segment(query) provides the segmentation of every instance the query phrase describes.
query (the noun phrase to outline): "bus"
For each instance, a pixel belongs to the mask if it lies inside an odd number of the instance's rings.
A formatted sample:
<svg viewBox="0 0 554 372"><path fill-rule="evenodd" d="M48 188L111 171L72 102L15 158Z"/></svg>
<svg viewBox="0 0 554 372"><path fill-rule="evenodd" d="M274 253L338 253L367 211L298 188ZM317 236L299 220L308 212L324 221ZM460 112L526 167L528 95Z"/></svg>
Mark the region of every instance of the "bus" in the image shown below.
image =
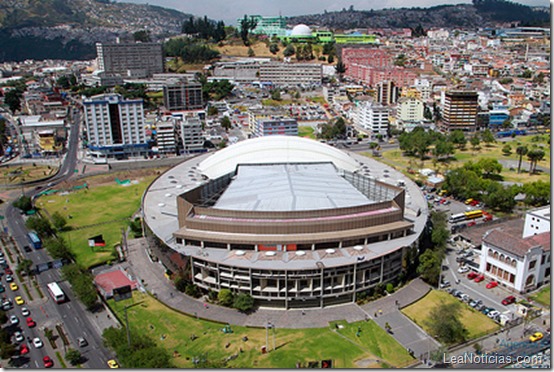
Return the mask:
<svg viewBox="0 0 554 372"><path fill-rule="evenodd" d="M59 304L65 302L66 298L64 293L60 287L56 282L52 282L47 284L48 291L55 302Z"/></svg>
<svg viewBox="0 0 554 372"><path fill-rule="evenodd" d="M455 223L459 222L464 221L467 219L466 213L457 213L459 214L454 214L450 216L449 221L451 223Z"/></svg>
<svg viewBox="0 0 554 372"><path fill-rule="evenodd" d="M34 249L41 249L42 247L42 242L38 236L35 232L29 232L28 235L29 240Z"/></svg>
<svg viewBox="0 0 554 372"><path fill-rule="evenodd" d="M483 216L483 211L481 210L473 210L475 211L471 211L465 212L465 215L467 219L474 219L479 218Z"/></svg>

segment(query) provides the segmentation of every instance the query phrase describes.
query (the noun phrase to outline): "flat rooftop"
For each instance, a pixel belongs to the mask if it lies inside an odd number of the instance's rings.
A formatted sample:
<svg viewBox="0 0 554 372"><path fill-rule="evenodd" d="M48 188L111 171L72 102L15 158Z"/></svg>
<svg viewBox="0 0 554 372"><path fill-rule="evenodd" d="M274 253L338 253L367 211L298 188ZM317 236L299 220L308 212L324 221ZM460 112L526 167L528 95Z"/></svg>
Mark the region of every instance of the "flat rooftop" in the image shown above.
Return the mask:
<svg viewBox="0 0 554 372"><path fill-rule="evenodd" d="M236 177L217 201L214 207L220 209L250 211L296 211L326 209L342 208L369 204L373 202L342 177L338 173L332 163L288 163L290 164L239 165Z"/></svg>

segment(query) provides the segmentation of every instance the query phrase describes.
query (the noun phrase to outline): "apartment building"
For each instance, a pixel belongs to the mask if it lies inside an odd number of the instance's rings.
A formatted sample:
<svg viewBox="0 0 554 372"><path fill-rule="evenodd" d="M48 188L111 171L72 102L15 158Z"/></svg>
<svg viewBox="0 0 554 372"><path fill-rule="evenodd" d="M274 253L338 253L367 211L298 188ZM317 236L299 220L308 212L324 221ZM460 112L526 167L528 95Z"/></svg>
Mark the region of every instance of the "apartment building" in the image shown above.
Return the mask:
<svg viewBox="0 0 554 372"><path fill-rule="evenodd" d="M389 108L388 108L377 102L367 101L356 108L354 116L354 124L361 129L369 132L372 134L376 134L387 135L389 127Z"/></svg>
<svg viewBox="0 0 554 372"><path fill-rule="evenodd" d="M134 77L149 77L156 73L162 73L164 70L164 64L162 44L160 43L147 42L149 43L96 43L98 67L99 70L109 74L119 74L123 76Z"/></svg>
<svg viewBox="0 0 554 372"><path fill-rule="evenodd" d="M478 107L478 96L477 92L471 91L446 91L442 115L442 128L447 131L460 130L467 132L474 132L476 128L476 123Z"/></svg>
<svg viewBox="0 0 554 372"><path fill-rule="evenodd" d="M170 79L163 87L163 99L165 108L171 111L203 109L204 105L202 93L202 87L200 83L190 82L184 80Z"/></svg>
<svg viewBox="0 0 554 372"><path fill-rule="evenodd" d="M158 153L163 154L176 154L177 150L177 146L175 124L175 119L171 119L166 121L160 121L156 123L156 138Z"/></svg>
<svg viewBox="0 0 554 372"><path fill-rule="evenodd" d="M204 137L202 133L202 123L198 117L191 115L186 115L180 123L180 132L183 149L184 153L186 154L202 152L204 151L203 144L204 146Z"/></svg>
<svg viewBox="0 0 554 372"><path fill-rule="evenodd" d="M399 94L399 90L393 81L384 81L377 83L376 87L377 93L377 100L380 104L385 106L393 104L397 102Z"/></svg>
<svg viewBox="0 0 554 372"><path fill-rule="evenodd" d="M407 122L417 122L423 120L424 109L424 105L422 100L412 97L401 97L398 102L396 117L398 122L402 123Z"/></svg>
<svg viewBox="0 0 554 372"><path fill-rule="evenodd" d="M88 147L92 157L123 158L144 155L148 150L148 145L144 129L145 122L142 99L125 100L120 94L102 94L83 99L83 107L88 140Z"/></svg>
<svg viewBox="0 0 554 372"><path fill-rule="evenodd" d="M259 81L264 82L269 82L277 86L283 86L287 85L291 86L304 85L321 85L322 79L322 64L302 63L289 63L272 62L260 65Z"/></svg>

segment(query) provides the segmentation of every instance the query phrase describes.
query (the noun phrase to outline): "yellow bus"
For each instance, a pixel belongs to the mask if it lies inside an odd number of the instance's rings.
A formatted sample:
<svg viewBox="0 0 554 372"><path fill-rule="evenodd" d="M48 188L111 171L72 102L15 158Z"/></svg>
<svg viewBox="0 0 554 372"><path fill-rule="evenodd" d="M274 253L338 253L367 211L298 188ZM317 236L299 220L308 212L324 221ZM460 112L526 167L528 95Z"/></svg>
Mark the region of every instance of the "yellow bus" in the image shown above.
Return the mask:
<svg viewBox="0 0 554 372"><path fill-rule="evenodd" d="M483 216L483 211L481 210L476 210L467 212L464 213L467 219L472 219L479 218Z"/></svg>

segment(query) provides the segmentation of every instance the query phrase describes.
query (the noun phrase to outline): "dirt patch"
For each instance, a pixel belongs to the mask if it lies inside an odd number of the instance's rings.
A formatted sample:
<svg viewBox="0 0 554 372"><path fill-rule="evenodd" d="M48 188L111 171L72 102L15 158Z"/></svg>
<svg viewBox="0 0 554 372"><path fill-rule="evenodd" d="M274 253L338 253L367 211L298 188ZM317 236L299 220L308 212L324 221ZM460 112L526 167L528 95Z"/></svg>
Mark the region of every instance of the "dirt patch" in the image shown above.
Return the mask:
<svg viewBox="0 0 554 372"><path fill-rule="evenodd" d="M62 188L68 188L81 185L85 182L90 186L95 186L109 184L113 184L116 178L123 180L129 179L132 180L137 180L141 181L143 178L151 176L156 176L164 172L169 167L164 167L162 168L154 168L131 170L110 173L81 178L79 179L71 179L60 184Z"/></svg>
<svg viewBox="0 0 554 372"><path fill-rule="evenodd" d="M355 362L356 366L360 368L381 368L381 361L377 359L367 358Z"/></svg>

